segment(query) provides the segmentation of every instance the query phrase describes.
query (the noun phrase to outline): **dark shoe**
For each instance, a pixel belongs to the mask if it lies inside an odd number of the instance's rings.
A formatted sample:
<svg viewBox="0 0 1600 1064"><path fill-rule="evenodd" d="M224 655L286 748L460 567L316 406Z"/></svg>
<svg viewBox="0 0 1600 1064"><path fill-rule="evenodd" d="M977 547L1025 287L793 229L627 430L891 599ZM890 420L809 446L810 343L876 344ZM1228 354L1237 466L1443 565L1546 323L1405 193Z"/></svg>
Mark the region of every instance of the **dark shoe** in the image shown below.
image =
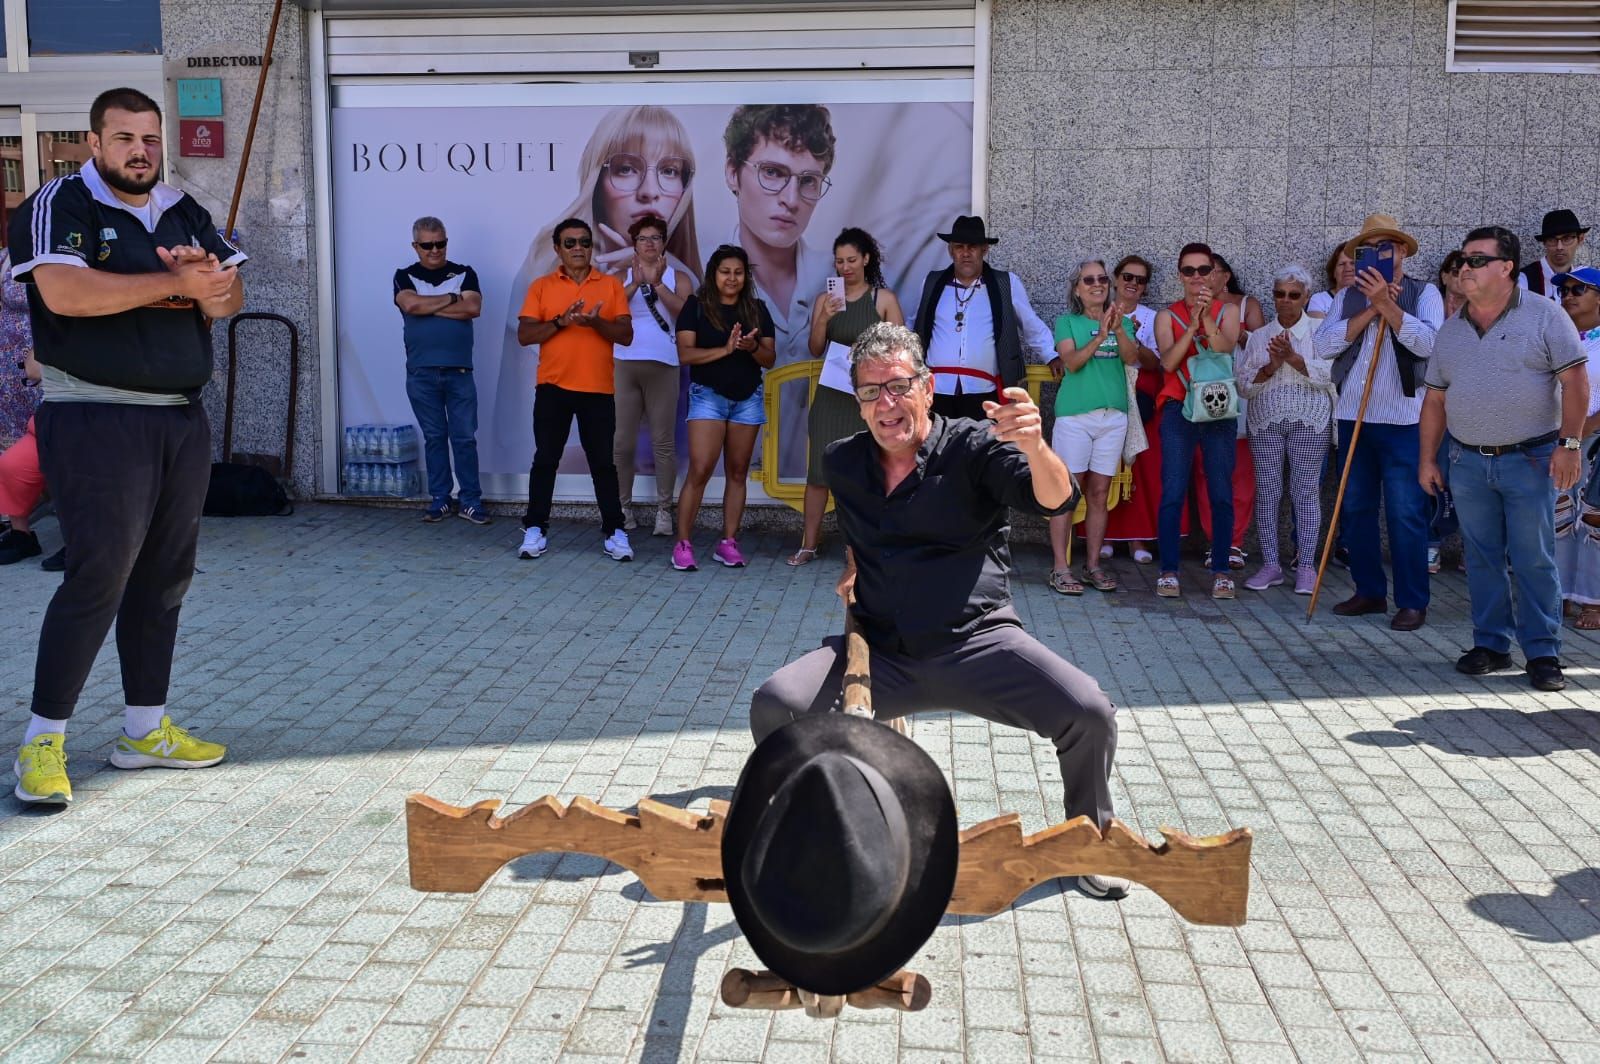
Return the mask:
<svg viewBox="0 0 1600 1064"><path fill-rule="evenodd" d="M1370 614L1383 614L1387 612L1387 604L1385 600L1365 597L1358 594L1334 606L1333 613L1340 616L1358 616Z"/></svg>
<svg viewBox="0 0 1600 1064"><path fill-rule="evenodd" d="M1426 623L1427 609L1402 608L1398 610L1392 619L1390 625L1391 629L1400 632L1407 632L1414 631L1422 627Z"/></svg>
<svg viewBox="0 0 1600 1064"><path fill-rule="evenodd" d="M1567 686L1559 659L1555 657L1545 656L1529 659L1526 664L1525 670L1534 688L1543 691L1561 691Z"/></svg>
<svg viewBox="0 0 1600 1064"><path fill-rule="evenodd" d="M20 532L13 528L0 535L0 565L14 564L28 558L40 555L42 551L36 534L32 532Z"/></svg>
<svg viewBox="0 0 1600 1064"><path fill-rule="evenodd" d="M1482 675L1510 668L1514 661L1508 652L1498 652L1479 646L1475 646L1456 660L1455 668L1459 672L1469 675Z"/></svg>
<svg viewBox="0 0 1600 1064"><path fill-rule="evenodd" d="M50 572L65 572L65 549L63 545L58 551L42 560L40 566L42 570Z"/></svg>
<svg viewBox="0 0 1600 1064"><path fill-rule="evenodd" d="M449 514L450 510L448 502L438 502L430 505L425 511L421 519L425 523L439 523Z"/></svg>
<svg viewBox="0 0 1600 1064"><path fill-rule="evenodd" d="M490 524L492 520L490 514L481 506L464 506L457 511L457 516L475 525L482 526Z"/></svg>

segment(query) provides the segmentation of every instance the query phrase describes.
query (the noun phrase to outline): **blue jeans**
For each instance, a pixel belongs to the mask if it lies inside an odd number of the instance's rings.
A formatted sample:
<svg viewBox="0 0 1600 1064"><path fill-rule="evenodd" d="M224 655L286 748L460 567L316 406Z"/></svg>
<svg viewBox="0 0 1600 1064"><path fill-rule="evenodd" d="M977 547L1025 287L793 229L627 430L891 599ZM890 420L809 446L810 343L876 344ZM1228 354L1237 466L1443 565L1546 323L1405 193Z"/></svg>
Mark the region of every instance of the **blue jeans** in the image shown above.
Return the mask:
<svg viewBox="0 0 1600 1064"><path fill-rule="evenodd" d="M1212 539L1211 572L1222 574L1229 573L1229 551L1233 536L1232 480L1235 462L1236 418L1197 424L1183 418L1181 402L1169 401L1163 409L1159 428L1162 451L1162 483L1158 519L1158 546L1161 572L1176 572L1179 568L1180 542L1183 513L1186 504L1194 448L1200 446L1210 502Z"/></svg>
<svg viewBox="0 0 1600 1064"><path fill-rule="evenodd" d="M407 394L423 436L429 495L435 507L448 503L452 492L451 455L453 450L456 479L460 486L460 502L463 507L481 508L482 504L476 441L477 419L477 393L471 368L425 367L407 369Z"/></svg>
<svg viewBox="0 0 1600 1064"><path fill-rule="evenodd" d="M1430 599L1427 551L1429 532L1428 496L1418 482L1419 426L1369 423L1363 425L1351 469L1341 514L1342 543L1348 548L1351 573L1357 596L1388 602L1388 590L1378 526L1380 496L1387 520L1394 587L1394 605L1399 609L1427 609ZM1341 419L1338 424L1340 465L1348 453L1354 422Z"/></svg>
<svg viewBox="0 0 1600 1064"><path fill-rule="evenodd" d="M1555 488L1549 469L1554 443L1490 458L1452 441L1449 456L1451 485L1467 557L1467 576L1474 629L1473 644L1501 653L1509 652L1513 629L1512 576L1516 582L1515 636L1527 658L1559 657L1561 645L1561 589L1554 557L1554 522Z"/></svg>

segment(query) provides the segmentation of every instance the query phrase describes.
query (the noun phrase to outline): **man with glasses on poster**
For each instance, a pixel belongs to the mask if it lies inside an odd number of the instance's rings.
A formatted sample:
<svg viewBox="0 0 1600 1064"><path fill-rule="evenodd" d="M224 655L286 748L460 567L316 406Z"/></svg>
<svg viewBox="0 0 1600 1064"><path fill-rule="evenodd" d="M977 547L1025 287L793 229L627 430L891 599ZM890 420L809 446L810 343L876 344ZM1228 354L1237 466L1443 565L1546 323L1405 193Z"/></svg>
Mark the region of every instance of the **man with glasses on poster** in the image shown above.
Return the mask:
<svg viewBox="0 0 1600 1064"><path fill-rule="evenodd" d="M803 238L817 205L832 187L828 174L834 165L836 141L828 108L814 104L743 105L735 109L723 133L726 151L725 178L737 202L738 224L728 243L742 247L749 256L758 298L767 305L775 323L776 367L811 358L808 345L813 296L833 271L832 248L814 249ZM781 443L780 470L785 476L804 474L806 457L808 390L798 386L784 393L778 429Z"/></svg>

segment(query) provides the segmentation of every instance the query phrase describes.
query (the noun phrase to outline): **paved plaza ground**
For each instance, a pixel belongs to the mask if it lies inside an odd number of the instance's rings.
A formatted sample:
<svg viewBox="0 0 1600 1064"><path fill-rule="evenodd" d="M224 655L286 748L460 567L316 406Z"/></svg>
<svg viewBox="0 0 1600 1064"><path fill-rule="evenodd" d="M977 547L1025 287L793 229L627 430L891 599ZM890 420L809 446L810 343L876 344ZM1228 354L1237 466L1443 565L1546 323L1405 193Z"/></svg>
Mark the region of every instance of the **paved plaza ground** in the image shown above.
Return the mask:
<svg viewBox="0 0 1600 1064"><path fill-rule="evenodd" d="M1240 929L1188 926L1147 890L1114 905L1046 884L996 918L947 918L912 966L934 981L934 1002L924 1013L850 1012L836 1022L724 1008L716 988L729 966L758 966L723 905L660 903L617 867L581 855L518 859L475 895L419 895L408 886L402 801L419 790L450 802L586 795L623 809L647 794L698 808L729 793L749 748L748 696L766 675L840 627L837 549L798 571L782 564L792 535L749 538L750 568L672 572L663 540L636 539L641 559L623 566L603 557L594 527L558 524L545 558L515 561L516 523L421 525L410 512L306 504L290 519L206 520L198 573L186 605L170 705L182 724L231 746L228 761L205 772L119 772L106 762L122 707L114 648L104 651L67 738L77 802L62 814L0 804L0 1060L346 1061L983 1061L1600 1060L1600 640L1568 631L1569 690L1535 694L1519 672L1473 680L1450 668L1470 640L1463 576L1437 576L1429 626L1402 636L1374 617L1345 621L1326 612L1349 588L1338 572L1313 626L1286 588L1214 604L1192 565L1182 602L1156 599L1151 569L1117 558L1122 592L1066 600L1046 588L1047 553L1020 547L1018 606L1031 631L1098 678L1121 707L1115 794L1120 816L1149 837L1166 824L1200 835L1246 825L1256 832L1249 923ZM1045 739L933 712L916 719L915 736L951 777L963 826L1014 809L1032 832L1061 816L1056 761ZM27 711L39 618L57 579L30 562L0 571L10 603L0 735L19 739Z"/></svg>

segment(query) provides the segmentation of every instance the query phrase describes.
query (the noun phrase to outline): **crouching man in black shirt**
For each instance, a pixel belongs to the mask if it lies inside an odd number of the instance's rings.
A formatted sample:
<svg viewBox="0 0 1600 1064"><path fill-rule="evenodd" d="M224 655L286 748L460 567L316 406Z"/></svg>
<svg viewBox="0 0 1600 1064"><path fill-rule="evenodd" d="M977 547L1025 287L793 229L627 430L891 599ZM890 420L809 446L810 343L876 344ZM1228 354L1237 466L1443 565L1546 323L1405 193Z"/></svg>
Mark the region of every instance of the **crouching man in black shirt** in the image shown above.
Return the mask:
<svg viewBox="0 0 1600 1064"><path fill-rule="evenodd" d="M1071 475L1042 438L1040 412L1022 388L1006 389L1009 404L985 403L988 422L932 415L933 384L915 332L882 322L865 331L852 348L852 381L867 429L827 449L823 468L850 556L839 593L856 592L855 614L869 645L875 716L889 720L918 710L955 710L1036 732L1054 742L1062 772L1067 816L1086 815L1103 829L1113 816L1109 779L1116 743L1115 707L1096 682L1023 631L1010 597L1009 508L1050 516L1069 512L1079 497ZM768 678L753 696L750 721L757 741L801 714L838 709L844 666L843 640L836 638ZM1127 880L1083 875L1079 887L1094 897L1125 897Z"/></svg>
<svg viewBox="0 0 1600 1064"><path fill-rule="evenodd" d="M55 499L66 547L65 579L47 607L40 634L30 723L15 761L16 796L24 802L65 803L72 799L64 749L66 725L113 619L126 703L124 726L110 757L117 768L203 768L223 760L225 747L198 739L170 721L165 708L180 607L194 571L198 528L211 464L211 437L199 392L213 372L210 321L239 311L244 293L235 269L246 257L218 234L210 216L193 198L159 180L163 153L161 114L155 101L131 88L101 93L90 110L92 159L79 172L47 183L12 214L9 231L16 279L26 284L44 398L35 420L41 465Z"/></svg>

